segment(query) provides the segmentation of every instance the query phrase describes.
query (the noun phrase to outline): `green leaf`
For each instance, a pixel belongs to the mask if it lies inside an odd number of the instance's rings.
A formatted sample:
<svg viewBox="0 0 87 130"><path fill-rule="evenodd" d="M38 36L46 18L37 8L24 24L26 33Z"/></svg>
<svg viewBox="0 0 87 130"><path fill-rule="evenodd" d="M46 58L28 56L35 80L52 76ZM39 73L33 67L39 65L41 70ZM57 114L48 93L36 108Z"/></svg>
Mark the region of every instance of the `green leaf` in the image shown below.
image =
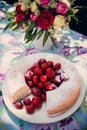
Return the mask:
<svg viewBox="0 0 87 130"><path fill-rule="evenodd" d="M32 42L33 41L34 41L37 35L37 29L36 29L33 34Z"/></svg>
<svg viewBox="0 0 87 130"><path fill-rule="evenodd" d="M73 14L75 14L80 10L76 9L71 10L73 11Z"/></svg>
<svg viewBox="0 0 87 130"><path fill-rule="evenodd" d="M17 25L13 27L15 28L11 29L14 31L18 29L19 29L20 25L21 24L15 24Z"/></svg>
<svg viewBox="0 0 87 130"><path fill-rule="evenodd" d="M44 30L40 30L37 35L38 35L37 38L37 40L41 37L44 32Z"/></svg>
<svg viewBox="0 0 87 130"><path fill-rule="evenodd" d="M16 15L16 11L12 12L8 12L10 13L7 15L15 16Z"/></svg>
<svg viewBox="0 0 87 130"><path fill-rule="evenodd" d="M25 35L26 44L27 42L30 42L30 41L33 42L37 35L37 29L34 32L32 31L32 32L28 32L28 33L26 33L26 35ZM33 32L33 33L32 33Z"/></svg>
<svg viewBox="0 0 87 130"><path fill-rule="evenodd" d="M33 27L36 27L36 24L35 23L31 23L31 25L29 25L28 29L25 31L28 32L30 31L35 28Z"/></svg>
<svg viewBox="0 0 87 130"><path fill-rule="evenodd" d="M24 40L28 39L29 36L31 36L33 30L29 31L31 32L26 32L25 35Z"/></svg>
<svg viewBox="0 0 87 130"><path fill-rule="evenodd" d="M52 41L54 46L57 48L57 46L54 40L55 39L50 36L51 40Z"/></svg>
<svg viewBox="0 0 87 130"><path fill-rule="evenodd" d="M20 28L20 27L23 23L23 19L20 23L15 25L14 28L11 29L14 31Z"/></svg>
<svg viewBox="0 0 87 130"><path fill-rule="evenodd" d="M44 35L43 44L43 48L48 38L49 34L48 30L46 30Z"/></svg>
<svg viewBox="0 0 87 130"><path fill-rule="evenodd" d="M28 32L26 42L24 43L27 43L31 41L32 41L32 35L29 33Z"/></svg>
<svg viewBox="0 0 87 130"><path fill-rule="evenodd" d="M12 22L6 25L6 27L4 29L5 32L8 28L14 27L12 26L16 25L16 21Z"/></svg>
<svg viewBox="0 0 87 130"><path fill-rule="evenodd" d="M73 16L72 17L77 23L78 25L78 21L79 21L77 17Z"/></svg>

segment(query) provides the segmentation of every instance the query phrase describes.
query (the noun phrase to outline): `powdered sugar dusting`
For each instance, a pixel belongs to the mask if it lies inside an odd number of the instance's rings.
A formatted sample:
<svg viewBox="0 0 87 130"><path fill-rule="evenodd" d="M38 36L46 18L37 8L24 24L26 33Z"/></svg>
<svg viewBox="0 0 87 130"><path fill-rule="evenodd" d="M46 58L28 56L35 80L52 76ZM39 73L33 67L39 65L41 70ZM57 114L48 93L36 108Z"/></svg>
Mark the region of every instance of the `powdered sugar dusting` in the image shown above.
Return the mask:
<svg viewBox="0 0 87 130"><path fill-rule="evenodd" d="M57 107L60 109L61 106L61 109L65 107L66 103L67 105L70 104L71 106L76 99L72 98L76 96L77 99L80 89L81 85L80 84L80 78L78 73L74 66L70 64L66 63L64 64L62 64L62 68L68 76L69 78L70 79L66 81L61 84L60 87L55 90L48 92L47 93L47 109L48 111L56 108ZM61 110L60 114L61 112L65 112Z"/></svg>

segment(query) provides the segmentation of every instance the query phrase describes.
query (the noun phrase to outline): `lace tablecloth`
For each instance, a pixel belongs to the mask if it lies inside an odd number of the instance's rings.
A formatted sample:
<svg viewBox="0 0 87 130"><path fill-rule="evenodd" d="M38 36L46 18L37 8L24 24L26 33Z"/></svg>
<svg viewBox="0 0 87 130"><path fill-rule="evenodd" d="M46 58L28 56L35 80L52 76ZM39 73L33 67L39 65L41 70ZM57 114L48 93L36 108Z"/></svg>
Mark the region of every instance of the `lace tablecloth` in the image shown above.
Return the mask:
<svg viewBox="0 0 87 130"><path fill-rule="evenodd" d="M58 43L57 48L53 48L46 50L41 50L34 48L33 44L31 45L25 45L23 41L23 35L20 30L13 32L10 30L9 29L5 32L3 32L3 30L5 26L8 22L5 18L5 13L6 11L10 11L14 9L13 7L9 5L2 1L0 1L0 130L87 130L87 36L80 34L71 30L68 30L61 41ZM2 95L2 85L9 66L14 62L17 61L24 56L25 56L29 55L33 53L37 53L38 52L48 52L57 54L62 56L73 62L81 74L84 80L85 84L86 91L85 96L83 102L78 110L72 114L72 115L65 119L61 121L55 123L49 124L32 124L24 121L18 118L10 112L6 106L5 106Z"/></svg>

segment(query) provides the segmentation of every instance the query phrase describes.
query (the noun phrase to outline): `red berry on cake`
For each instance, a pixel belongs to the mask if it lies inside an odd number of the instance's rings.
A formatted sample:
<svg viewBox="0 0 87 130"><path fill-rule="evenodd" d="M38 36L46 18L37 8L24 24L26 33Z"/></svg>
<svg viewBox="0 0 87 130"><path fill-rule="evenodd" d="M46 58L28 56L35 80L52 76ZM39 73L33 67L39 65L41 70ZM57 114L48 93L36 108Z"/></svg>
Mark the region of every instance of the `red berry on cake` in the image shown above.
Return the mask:
<svg viewBox="0 0 87 130"><path fill-rule="evenodd" d="M41 96L40 96L42 101L46 101L46 94L44 93L42 93Z"/></svg>
<svg viewBox="0 0 87 130"><path fill-rule="evenodd" d="M40 81L44 83L47 81L47 76L46 75L42 75L41 77L40 75Z"/></svg>
<svg viewBox="0 0 87 130"><path fill-rule="evenodd" d="M24 105L28 106L29 105L32 103L30 99L30 97L29 99L28 97L23 100Z"/></svg>
<svg viewBox="0 0 87 130"><path fill-rule="evenodd" d="M35 75L39 75L39 76L43 75L43 71L42 68L38 67L36 67L36 69L35 67L33 71Z"/></svg>
<svg viewBox="0 0 87 130"><path fill-rule="evenodd" d="M54 66L54 69L60 69L61 68L61 64L60 63L56 63Z"/></svg>
<svg viewBox="0 0 87 130"><path fill-rule="evenodd" d="M23 103L20 101L18 101L14 104L17 109L22 109L23 107Z"/></svg>
<svg viewBox="0 0 87 130"><path fill-rule="evenodd" d="M52 68L53 66L53 62L51 61L47 61L47 66Z"/></svg>
<svg viewBox="0 0 87 130"><path fill-rule="evenodd" d="M47 63L42 63L41 66L42 69L45 70L46 70L48 66Z"/></svg>
<svg viewBox="0 0 87 130"><path fill-rule="evenodd" d="M46 71L46 76L49 78L53 78L55 75L55 71L51 68L47 68Z"/></svg>
<svg viewBox="0 0 87 130"><path fill-rule="evenodd" d="M38 82L37 87L41 89L42 88L44 87L44 83L42 82Z"/></svg>
<svg viewBox="0 0 87 130"><path fill-rule="evenodd" d="M46 59L43 58L39 60L38 63L40 66L41 64L46 62Z"/></svg>
<svg viewBox="0 0 87 130"><path fill-rule="evenodd" d="M25 106L26 113L27 112L29 114L31 114L35 112L35 108L33 104L29 104L31 105Z"/></svg>
<svg viewBox="0 0 87 130"><path fill-rule="evenodd" d="M36 86L39 81L39 77L36 75L34 75L32 79L33 82Z"/></svg>
<svg viewBox="0 0 87 130"><path fill-rule="evenodd" d="M32 100L33 105L37 108L41 108L42 106L42 102L40 98L41 97L33 97Z"/></svg>
<svg viewBox="0 0 87 130"><path fill-rule="evenodd" d="M33 82L32 81L28 81L26 82L29 87L32 88L33 86Z"/></svg>
<svg viewBox="0 0 87 130"><path fill-rule="evenodd" d="M39 88L34 87L31 89L32 95L33 93L36 97L37 96L41 95L41 90Z"/></svg>
<svg viewBox="0 0 87 130"><path fill-rule="evenodd" d="M49 91L57 88L57 86L55 84L51 83L46 86L47 91Z"/></svg>

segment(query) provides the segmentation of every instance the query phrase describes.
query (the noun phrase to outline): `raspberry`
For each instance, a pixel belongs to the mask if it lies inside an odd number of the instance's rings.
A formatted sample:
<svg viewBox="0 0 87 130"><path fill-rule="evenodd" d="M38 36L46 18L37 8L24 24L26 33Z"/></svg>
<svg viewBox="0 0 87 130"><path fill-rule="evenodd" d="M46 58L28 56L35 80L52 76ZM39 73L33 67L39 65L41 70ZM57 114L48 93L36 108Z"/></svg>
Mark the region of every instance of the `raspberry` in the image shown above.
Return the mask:
<svg viewBox="0 0 87 130"><path fill-rule="evenodd" d="M31 90L32 93L36 96L42 95L41 94L41 90L35 87L34 86Z"/></svg>
<svg viewBox="0 0 87 130"><path fill-rule="evenodd" d="M40 67L36 67L36 69L35 67L33 71L35 75L39 75L39 76L43 75L43 71Z"/></svg>
<svg viewBox="0 0 87 130"><path fill-rule="evenodd" d="M35 112L35 108L33 104L31 104L27 106L26 105L25 109L27 113L31 114Z"/></svg>
<svg viewBox="0 0 87 130"><path fill-rule="evenodd" d="M51 83L47 81L47 82L44 83L44 84L45 89L47 85Z"/></svg>
<svg viewBox="0 0 87 130"><path fill-rule="evenodd" d="M29 72L28 71L25 75L25 80L30 80Z"/></svg>
<svg viewBox="0 0 87 130"><path fill-rule="evenodd" d="M29 105L32 103L30 99L31 98L25 98L23 101L24 105L28 106Z"/></svg>
<svg viewBox="0 0 87 130"><path fill-rule="evenodd" d="M47 61L47 66L49 67L53 67L53 62L51 61Z"/></svg>
<svg viewBox="0 0 87 130"><path fill-rule="evenodd" d="M33 87L33 82L31 81L27 81L27 85L31 88Z"/></svg>
<svg viewBox="0 0 87 130"><path fill-rule="evenodd" d="M18 109L22 109L23 107L23 103L21 101L17 101L15 104L15 107Z"/></svg>
<svg viewBox="0 0 87 130"><path fill-rule="evenodd" d="M41 108L42 106L42 102L40 98L41 97L33 97L32 100L32 102L36 108Z"/></svg>
<svg viewBox="0 0 87 130"><path fill-rule="evenodd" d="M39 65L40 64L36 63L32 66L32 70L33 69L37 67L39 67Z"/></svg>
<svg viewBox="0 0 87 130"><path fill-rule="evenodd" d="M46 76L49 78L53 78L55 75L55 71L51 68L47 68L46 71Z"/></svg>
<svg viewBox="0 0 87 130"><path fill-rule="evenodd" d="M46 94L42 93L44 94L40 94L42 95L40 96L42 101L46 101Z"/></svg>
<svg viewBox="0 0 87 130"><path fill-rule="evenodd" d="M56 63L54 66L54 69L60 69L61 68L61 64L60 63Z"/></svg>
<svg viewBox="0 0 87 130"><path fill-rule="evenodd" d="M47 63L43 63L42 62L41 67L43 70L47 69L48 66Z"/></svg>
<svg viewBox="0 0 87 130"><path fill-rule="evenodd" d="M46 59L43 58L39 60L38 63L40 66L41 64L46 62Z"/></svg>
<svg viewBox="0 0 87 130"><path fill-rule="evenodd" d="M38 83L37 87L41 89L42 87L43 89L44 85L42 82L38 82Z"/></svg>

